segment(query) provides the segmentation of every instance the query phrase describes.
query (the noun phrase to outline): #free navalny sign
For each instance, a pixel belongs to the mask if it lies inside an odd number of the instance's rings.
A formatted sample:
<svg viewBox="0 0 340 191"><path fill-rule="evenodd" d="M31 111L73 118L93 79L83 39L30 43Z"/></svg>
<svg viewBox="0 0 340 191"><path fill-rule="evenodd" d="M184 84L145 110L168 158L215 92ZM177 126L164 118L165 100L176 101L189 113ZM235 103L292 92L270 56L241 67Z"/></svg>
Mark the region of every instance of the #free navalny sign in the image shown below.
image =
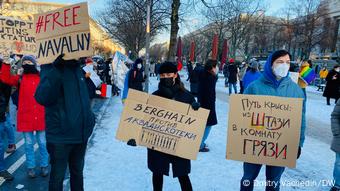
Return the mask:
<svg viewBox="0 0 340 191"><path fill-rule="evenodd" d="M71 59L77 59L81 57L91 56L93 53L92 47L90 45L90 33L88 9L87 3L81 3L69 6L40 14L34 15L35 32L37 45L37 50L36 54L38 62L41 64L47 64L53 62L57 56L63 53L65 54L64 59L68 60Z"/></svg>

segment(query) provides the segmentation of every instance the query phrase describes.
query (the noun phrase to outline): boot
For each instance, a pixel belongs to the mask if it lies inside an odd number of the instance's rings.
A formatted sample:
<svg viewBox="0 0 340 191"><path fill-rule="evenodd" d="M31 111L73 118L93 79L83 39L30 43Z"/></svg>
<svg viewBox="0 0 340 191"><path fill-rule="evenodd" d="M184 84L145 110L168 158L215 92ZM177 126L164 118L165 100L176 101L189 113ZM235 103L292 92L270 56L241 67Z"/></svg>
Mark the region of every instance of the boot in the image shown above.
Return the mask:
<svg viewBox="0 0 340 191"><path fill-rule="evenodd" d="M33 168L29 168L27 172L28 177L31 178L35 178L36 176L35 170Z"/></svg>
<svg viewBox="0 0 340 191"><path fill-rule="evenodd" d="M6 152L7 153L14 153L16 150L16 145L14 144L9 144L7 149Z"/></svg>
<svg viewBox="0 0 340 191"><path fill-rule="evenodd" d="M49 173L49 171L48 166L46 167L41 167L41 176L43 177L47 177Z"/></svg>
<svg viewBox="0 0 340 191"><path fill-rule="evenodd" d="M4 178L6 180L10 181L14 179L13 175L6 170L0 172L0 177Z"/></svg>

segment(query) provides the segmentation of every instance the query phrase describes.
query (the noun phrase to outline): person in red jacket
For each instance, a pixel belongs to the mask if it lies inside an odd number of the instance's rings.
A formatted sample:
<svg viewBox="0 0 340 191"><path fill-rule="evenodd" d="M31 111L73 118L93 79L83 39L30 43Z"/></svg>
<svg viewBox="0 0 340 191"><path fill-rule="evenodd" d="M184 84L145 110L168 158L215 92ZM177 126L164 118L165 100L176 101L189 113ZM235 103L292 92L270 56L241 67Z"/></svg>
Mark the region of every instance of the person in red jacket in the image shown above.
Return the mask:
<svg viewBox="0 0 340 191"><path fill-rule="evenodd" d="M12 81L13 85L18 85L20 78L19 95L18 105L17 122L17 132L23 132L25 141L26 163L28 169L27 173L30 178L35 178L36 176L35 167L36 169L36 164L34 150L35 138L39 146L41 174L41 176L46 177L48 174L48 153L46 148L45 127L45 111L44 107L36 102L34 95L40 81L39 71L37 69L37 63L34 56L26 55L22 59L22 69L19 70L17 76L16 81ZM2 75L10 75L9 71Z"/></svg>

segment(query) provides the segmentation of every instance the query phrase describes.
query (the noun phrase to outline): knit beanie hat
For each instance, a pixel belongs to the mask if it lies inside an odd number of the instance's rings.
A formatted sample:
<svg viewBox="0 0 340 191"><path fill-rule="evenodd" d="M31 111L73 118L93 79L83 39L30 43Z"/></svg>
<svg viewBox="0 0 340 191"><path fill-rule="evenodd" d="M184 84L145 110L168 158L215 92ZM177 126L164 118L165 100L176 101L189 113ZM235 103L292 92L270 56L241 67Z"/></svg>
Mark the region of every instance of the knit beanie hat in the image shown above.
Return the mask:
<svg viewBox="0 0 340 191"><path fill-rule="evenodd" d="M167 61L162 64L161 65L159 69L159 74L170 73L177 73L178 71L177 66L172 62Z"/></svg>
<svg viewBox="0 0 340 191"><path fill-rule="evenodd" d="M37 65L37 62L34 56L32 55L26 55L22 57L22 63L25 61L30 61L35 65Z"/></svg>

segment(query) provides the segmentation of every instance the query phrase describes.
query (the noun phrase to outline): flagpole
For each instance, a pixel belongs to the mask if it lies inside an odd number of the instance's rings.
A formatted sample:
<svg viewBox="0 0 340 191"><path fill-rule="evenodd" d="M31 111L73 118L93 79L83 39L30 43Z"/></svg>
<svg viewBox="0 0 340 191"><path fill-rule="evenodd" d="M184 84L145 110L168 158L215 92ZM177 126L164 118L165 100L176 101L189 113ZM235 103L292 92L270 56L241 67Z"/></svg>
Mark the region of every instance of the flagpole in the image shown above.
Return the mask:
<svg viewBox="0 0 340 191"><path fill-rule="evenodd" d="M145 75L146 75L145 88L144 90L147 94L149 90L149 73L150 63L149 56L150 38L150 19L151 5L151 0L147 0L147 15L146 32L146 48L145 46L146 52L146 60Z"/></svg>

